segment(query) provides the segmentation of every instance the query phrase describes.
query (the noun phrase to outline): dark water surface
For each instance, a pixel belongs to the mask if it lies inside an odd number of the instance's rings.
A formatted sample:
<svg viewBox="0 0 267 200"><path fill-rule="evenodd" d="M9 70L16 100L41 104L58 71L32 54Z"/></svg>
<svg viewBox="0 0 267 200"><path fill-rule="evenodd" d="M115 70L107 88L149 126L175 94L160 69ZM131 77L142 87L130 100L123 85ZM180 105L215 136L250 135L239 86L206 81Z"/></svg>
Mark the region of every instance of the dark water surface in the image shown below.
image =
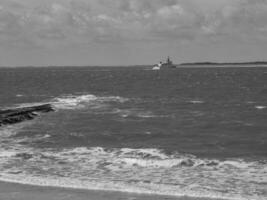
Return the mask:
<svg viewBox="0 0 267 200"><path fill-rule="evenodd" d="M0 132L0 180L34 184L95 189L103 189L147 193L235 199L266 199L267 193L267 68L237 68L184 68L162 71L153 71L144 69L124 68L4 68L0 69L0 109L51 102L57 111L41 116L35 120L10 127L1 127Z"/></svg>

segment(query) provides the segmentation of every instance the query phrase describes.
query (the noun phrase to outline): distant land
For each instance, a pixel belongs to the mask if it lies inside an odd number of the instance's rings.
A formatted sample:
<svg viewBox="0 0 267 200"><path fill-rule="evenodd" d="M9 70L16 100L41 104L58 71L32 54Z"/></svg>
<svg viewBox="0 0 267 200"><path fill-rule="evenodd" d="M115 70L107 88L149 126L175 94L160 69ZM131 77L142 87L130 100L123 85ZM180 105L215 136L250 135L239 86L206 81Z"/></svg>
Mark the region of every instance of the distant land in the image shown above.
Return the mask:
<svg viewBox="0 0 267 200"><path fill-rule="evenodd" d="M232 62L226 63L228 62L224 63L226 62L199 62L187 63L182 63L177 65L180 66L185 66L200 65L267 65L267 61L257 61L255 62Z"/></svg>

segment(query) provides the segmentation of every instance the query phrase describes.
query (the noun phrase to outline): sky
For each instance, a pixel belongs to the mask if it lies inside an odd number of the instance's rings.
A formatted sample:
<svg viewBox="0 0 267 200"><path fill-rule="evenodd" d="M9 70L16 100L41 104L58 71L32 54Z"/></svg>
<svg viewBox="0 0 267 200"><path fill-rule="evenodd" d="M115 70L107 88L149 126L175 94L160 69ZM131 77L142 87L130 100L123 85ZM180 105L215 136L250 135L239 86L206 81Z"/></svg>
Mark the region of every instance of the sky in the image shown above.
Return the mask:
<svg viewBox="0 0 267 200"><path fill-rule="evenodd" d="M155 64L169 55L175 63L211 61L222 62L237 62L262 60L267 60L267 0L0 0L0 66L47 66L66 65L70 66L77 65L122 65Z"/></svg>

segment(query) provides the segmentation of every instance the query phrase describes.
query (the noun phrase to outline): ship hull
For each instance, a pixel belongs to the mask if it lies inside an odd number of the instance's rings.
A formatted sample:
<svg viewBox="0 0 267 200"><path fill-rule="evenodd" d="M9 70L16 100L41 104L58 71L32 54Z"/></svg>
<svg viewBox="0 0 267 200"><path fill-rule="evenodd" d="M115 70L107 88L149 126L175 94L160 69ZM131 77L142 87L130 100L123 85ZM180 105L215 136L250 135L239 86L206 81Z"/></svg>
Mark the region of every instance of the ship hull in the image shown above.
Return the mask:
<svg viewBox="0 0 267 200"><path fill-rule="evenodd" d="M161 69L173 69L178 68L174 65L163 65L162 64Z"/></svg>

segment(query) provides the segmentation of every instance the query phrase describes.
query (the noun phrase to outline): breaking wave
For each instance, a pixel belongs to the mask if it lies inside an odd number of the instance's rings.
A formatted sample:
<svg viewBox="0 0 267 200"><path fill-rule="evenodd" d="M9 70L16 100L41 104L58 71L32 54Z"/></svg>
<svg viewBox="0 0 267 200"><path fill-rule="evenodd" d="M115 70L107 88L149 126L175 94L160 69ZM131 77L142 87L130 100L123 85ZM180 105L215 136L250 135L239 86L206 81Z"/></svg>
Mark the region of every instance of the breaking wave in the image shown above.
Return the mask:
<svg viewBox="0 0 267 200"><path fill-rule="evenodd" d="M125 118L131 117L146 118L164 117L166 116L157 115L153 114L154 113L150 111L146 111L141 109L121 109L115 108L115 110L114 108L112 112L114 114L118 114L120 117Z"/></svg>
<svg viewBox="0 0 267 200"><path fill-rule="evenodd" d="M112 96L100 97L90 94L87 95L81 95L77 96L73 95L68 95L61 97L56 98L51 101L52 104L58 109L72 109L83 108L87 106L93 106L97 104L102 104L109 102L114 102L123 103L129 100L126 98L116 96Z"/></svg>
<svg viewBox="0 0 267 200"><path fill-rule="evenodd" d="M123 97L115 96L96 96L92 94L86 94L82 95L65 95L58 97L53 98L53 99L40 102L24 103L19 104L11 107L6 107L1 109L7 109L18 108L22 107L35 106L46 103L52 104L55 108L60 110L65 109L69 110L80 109L85 108L90 106L93 107L97 108L97 106L102 107L100 106L105 106L105 103L113 103L111 102L118 103L124 103L130 100L128 99Z"/></svg>
<svg viewBox="0 0 267 200"><path fill-rule="evenodd" d="M266 109L267 107L267 106L255 106L256 109L261 110Z"/></svg>
<svg viewBox="0 0 267 200"><path fill-rule="evenodd" d="M0 128L0 180L5 181L44 186L50 186L97 190L105 190L163 195L201 197L206 198L232 199L241 200L249 199L260 200L266 199L267 189L267 160L261 160L256 161L240 159L230 159L224 160L199 158L193 155L176 152L167 153L160 149L152 148L143 149L90 147L66 148L61 147L53 148L42 148L27 146L27 143L37 140L45 141L51 139L49 133L36 134L32 137L14 137L21 128L28 125L33 122L23 122L22 124ZM89 94L87 95L67 95L54 98L45 103L50 103L58 110L77 110L86 108L96 110L105 114L107 113L126 118L136 117L141 118L152 118L161 116L147 110L139 108L130 108L123 104L131 100L126 98L115 96L110 96L102 97ZM199 101L193 101L190 103L199 104L204 103ZM25 104L19 106L28 106Z"/></svg>
<svg viewBox="0 0 267 200"><path fill-rule="evenodd" d="M267 179L265 175L267 172L267 162L252 162L241 160L227 160L223 161L198 158L192 155L180 154L179 153L167 154L158 149L132 149L128 148L114 149L107 149L100 147L94 147L90 148L82 147L78 148L64 149L57 151L50 149L43 150L31 149L2 149L0 156L0 180L4 181L38 185L97 190L106 190L128 192L165 195L215 198L226 199L250 199L261 200L265 199ZM15 163L20 163L20 165L15 165Z"/></svg>
<svg viewBox="0 0 267 200"><path fill-rule="evenodd" d="M204 104L206 102L199 100L192 100L190 101L189 102L189 103L196 104Z"/></svg>
<svg viewBox="0 0 267 200"><path fill-rule="evenodd" d="M55 98L51 101L52 105L57 109L61 110L62 109L68 109L72 110L79 109L83 109L85 108L102 113L111 114L117 115L123 118L135 117L136 118L147 118L164 117L166 116L157 115L150 111L142 109L124 108L119 108L120 104L122 104L130 101L130 99L122 97L116 96L97 96L89 94L90 95L83 95L77 96L69 95L61 97Z"/></svg>
<svg viewBox="0 0 267 200"><path fill-rule="evenodd" d="M165 115L156 115L151 111L143 109L125 108L119 108L121 104L123 104L130 101L130 99L122 97L116 96L98 96L90 94L84 95L67 95L59 97L54 98L51 100L44 102L43 103L50 103L57 110L71 110L88 109L92 111L96 111L102 114L112 114L117 115L122 118L154 118L158 117L160 118L169 116ZM26 103L17 105L16 107L20 107L35 106L39 105L43 102L36 103Z"/></svg>

